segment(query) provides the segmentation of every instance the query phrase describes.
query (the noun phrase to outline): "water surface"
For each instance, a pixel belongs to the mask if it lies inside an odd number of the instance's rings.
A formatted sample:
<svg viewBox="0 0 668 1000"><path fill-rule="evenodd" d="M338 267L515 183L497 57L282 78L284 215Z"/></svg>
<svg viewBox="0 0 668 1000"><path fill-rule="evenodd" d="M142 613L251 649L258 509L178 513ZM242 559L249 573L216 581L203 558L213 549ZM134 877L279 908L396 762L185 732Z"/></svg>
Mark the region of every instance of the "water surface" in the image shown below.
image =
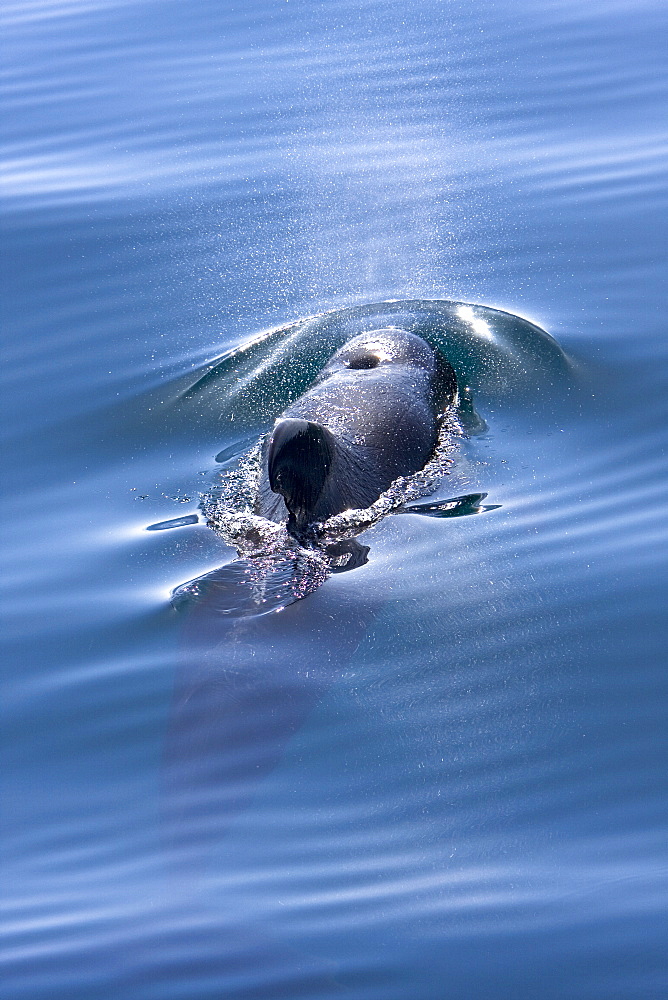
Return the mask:
<svg viewBox="0 0 668 1000"><path fill-rule="evenodd" d="M4 327L4 490L3 903L3 995L30 1000L274 998L662 1000L668 993L666 969L665 374L665 8L655 0L577 5L565 0L513 4L441 2L264 3L86 2L31 2L4 5ZM525 318L555 336L568 359L562 371L522 362L505 381L488 379L494 342L462 357L486 431L465 439L435 498L483 492L493 510L462 518L389 516L359 538L370 550L366 566L331 577L307 599L237 628L206 598L177 614L168 595L184 582L233 563L236 554L202 524L149 532L148 525L194 514L217 469L246 449L338 344L332 330L300 321L333 310L360 310L390 300L476 304ZM299 336L270 335L241 356L247 396L223 376L183 402L183 394L226 352L296 323ZM228 576L222 604L239 599Z"/></svg>

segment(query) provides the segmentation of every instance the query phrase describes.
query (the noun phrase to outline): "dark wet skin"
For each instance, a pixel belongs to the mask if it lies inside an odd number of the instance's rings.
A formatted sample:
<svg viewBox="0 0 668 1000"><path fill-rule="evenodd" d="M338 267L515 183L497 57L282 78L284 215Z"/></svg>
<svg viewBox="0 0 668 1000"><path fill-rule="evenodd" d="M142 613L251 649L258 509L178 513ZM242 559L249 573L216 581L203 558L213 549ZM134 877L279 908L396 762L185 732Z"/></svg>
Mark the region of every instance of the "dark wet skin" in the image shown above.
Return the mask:
<svg viewBox="0 0 668 1000"><path fill-rule="evenodd" d="M272 520L288 523L288 530L299 537L311 523L324 520L344 510L369 507L399 476L409 476L423 467L435 451L441 415L457 401L457 381L451 365L420 337L393 327L363 334L350 340L331 358L312 387L282 413L264 446L257 513Z"/></svg>

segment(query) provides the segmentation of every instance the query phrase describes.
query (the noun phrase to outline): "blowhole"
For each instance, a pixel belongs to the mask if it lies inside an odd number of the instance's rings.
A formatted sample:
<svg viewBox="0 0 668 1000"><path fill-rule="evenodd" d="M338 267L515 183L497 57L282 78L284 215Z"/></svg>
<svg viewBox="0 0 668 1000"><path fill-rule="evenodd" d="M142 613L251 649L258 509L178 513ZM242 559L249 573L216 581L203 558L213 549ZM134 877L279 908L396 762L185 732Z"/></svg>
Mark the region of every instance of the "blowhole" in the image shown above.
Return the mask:
<svg viewBox="0 0 668 1000"><path fill-rule="evenodd" d="M378 355L368 352L361 352L352 356L346 360L346 366L351 369L357 370L372 369L378 366L380 359Z"/></svg>

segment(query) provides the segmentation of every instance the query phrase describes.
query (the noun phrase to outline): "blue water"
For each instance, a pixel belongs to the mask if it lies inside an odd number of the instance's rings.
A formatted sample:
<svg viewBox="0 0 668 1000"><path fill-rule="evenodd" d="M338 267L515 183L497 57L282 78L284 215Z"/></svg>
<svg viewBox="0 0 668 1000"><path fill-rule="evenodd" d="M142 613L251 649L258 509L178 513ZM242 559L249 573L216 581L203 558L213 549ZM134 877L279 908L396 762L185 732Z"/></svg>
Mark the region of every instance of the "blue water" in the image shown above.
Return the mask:
<svg viewBox="0 0 668 1000"><path fill-rule="evenodd" d="M13 1000L259 1000L348 997L352 1000L662 1000L668 996L666 572L666 7L658 0L490 2L483 0L280 2L19 0L3 5L4 308L3 531L2 995ZM315 314L396 300L478 303L525 318L554 335L569 360L536 362L532 338L495 360L496 314L480 310L476 352L462 357L486 431L463 440L437 499L483 491L491 510L458 519L391 515L360 536L370 560L275 614L237 618L246 597L233 552L204 524L147 532L157 522L198 514L198 498L325 361L332 331L318 319L307 338L278 333L239 353L238 383L224 362L201 395L183 395L213 359L265 332ZM170 591L222 566L222 588L175 611Z"/></svg>

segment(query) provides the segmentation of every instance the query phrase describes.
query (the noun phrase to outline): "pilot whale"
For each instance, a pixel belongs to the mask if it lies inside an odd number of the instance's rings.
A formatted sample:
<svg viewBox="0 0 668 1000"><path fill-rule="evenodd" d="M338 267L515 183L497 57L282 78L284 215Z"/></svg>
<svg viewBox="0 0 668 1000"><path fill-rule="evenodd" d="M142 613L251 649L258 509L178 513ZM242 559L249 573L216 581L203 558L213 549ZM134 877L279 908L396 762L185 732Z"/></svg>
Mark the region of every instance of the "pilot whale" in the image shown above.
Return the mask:
<svg viewBox="0 0 668 1000"><path fill-rule="evenodd" d="M440 423L446 411L457 404L458 392L456 374L447 360L418 335L391 327L364 333L348 341L333 355L311 388L285 410L264 442L256 512L267 519L286 524L289 534L303 540L311 525L349 509L369 507L398 477L411 475L424 467L436 448Z"/></svg>

